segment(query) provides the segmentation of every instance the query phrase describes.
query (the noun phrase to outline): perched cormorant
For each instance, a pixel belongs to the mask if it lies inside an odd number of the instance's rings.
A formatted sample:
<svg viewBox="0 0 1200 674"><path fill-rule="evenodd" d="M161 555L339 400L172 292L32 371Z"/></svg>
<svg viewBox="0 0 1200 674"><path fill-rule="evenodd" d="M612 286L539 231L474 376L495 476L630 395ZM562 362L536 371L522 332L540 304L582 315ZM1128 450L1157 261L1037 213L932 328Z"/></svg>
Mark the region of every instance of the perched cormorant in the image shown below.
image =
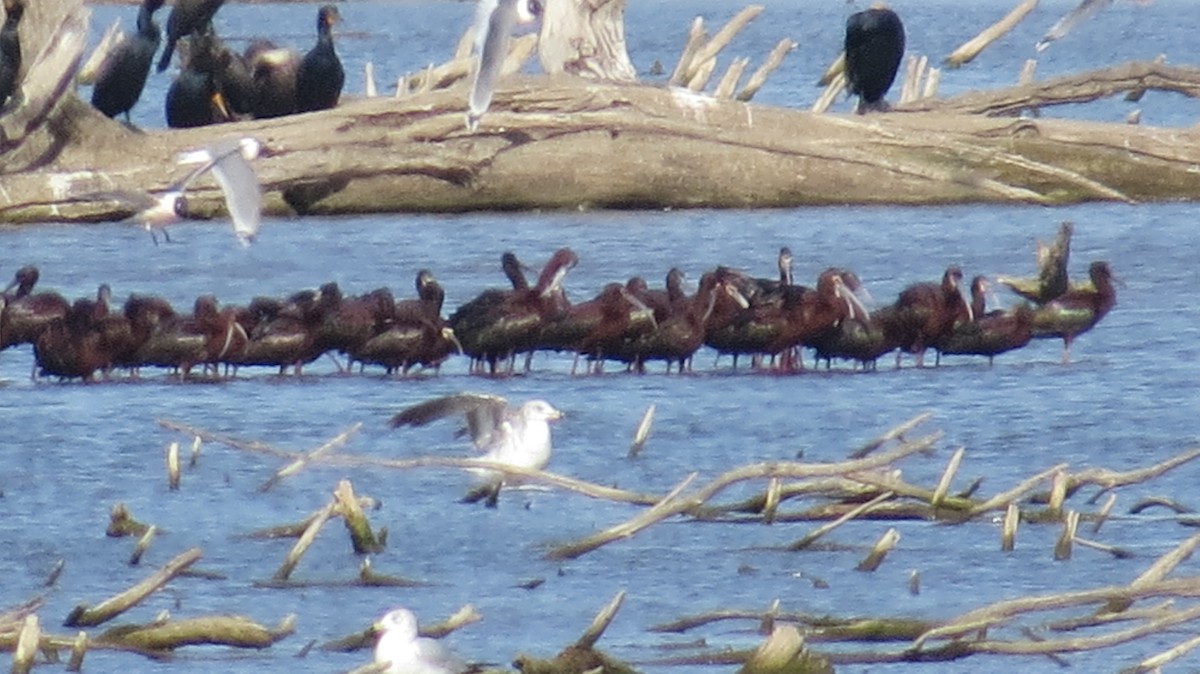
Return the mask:
<svg viewBox="0 0 1200 674"><path fill-rule="evenodd" d="M4 0L5 21L0 31L0 106L4 105L15 92L22 60L18 27L25 8L25 0Z"/></svg>
<svg viewBox="0 0 1200 674"><path fill-rule="evenodd" d="M337 8L331 5L325 5L319 9L317 22L318 36L317 44L302 58L296 73L296 103L298 112L307 112L328 109L336 106L344 83L344 70L335 50L331 29L341 18Z"/></svg>
<svg viewBox="0 0 1200 674"><path fill-rule="evenodd" d="M844 45L845 53L845 71L848 89L851 94L859 96L856 112L862 114L868 111L885 111L889 109L884 97L894 80L905 49L905 31L899 16L891 10L878 5L864 11L853 14L847 20Z"/></svg>
<svg viewBox="0 0 1200 674"><path fill-rule="evenodd" d="M93 106L112 119L123 113L126 117L126 121L130 121L130 111L140 97L155 54L161 40L161 32L152 15L163 5L163 0L143 0L137 19L137 33L120 44L105 61L94 85L91 101Z"/></svg>
<svg viewBox="0 0 1200 674"><path fill-rule="evenodd" d="M165 49L157 65L157 72L164 72L169 65L171 58L178 40L188 35L201 32L208 27L224 0L176 0L168 19L167 28L167 41Z"/></svg>
<svg viewBox="0 0 1200 674"><path fill-rule="evenodd" d="M243 57L250 70L254 89L254 104L251 111L254 118L272 118L292 114L297 111L296 86L300 56L291 48L280 48L267 41L255 41L248 47Z"/></svg>
<svg viewBox="0 0 1200 674"><path fill-rule="evenodd" d="M229 121L231 117L216 76L223 67L220 58L229 58L229 52L223 50L219 53L214 50L208 35L200 39L191 39L187 50L181 50L181 70L169 88L165 100L166 121L170 128L185 128L209 125Z"/></svg>

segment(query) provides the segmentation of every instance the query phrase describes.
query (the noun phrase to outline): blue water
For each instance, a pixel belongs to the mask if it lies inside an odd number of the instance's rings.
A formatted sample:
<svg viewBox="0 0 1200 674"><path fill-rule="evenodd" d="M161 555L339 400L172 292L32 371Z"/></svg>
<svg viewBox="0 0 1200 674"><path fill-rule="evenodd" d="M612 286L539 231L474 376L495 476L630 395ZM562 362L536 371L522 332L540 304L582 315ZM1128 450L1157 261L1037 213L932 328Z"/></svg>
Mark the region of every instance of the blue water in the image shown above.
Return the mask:
<svg viewBox="0 0 1200 674"><path fill-rule="evenodd" d="M684 636L651 634L649 626L717 608L764 610L777 598L782 610L841 616L909 616L942 619L1006 597L1128 583L1161 554L1192 534L1158 510L1124 515L1142 497L1161 494L1194 506L1195 465L1119 491L1115 520L1090 537L1137 553L1127 561L1082 548L1066 563L1051 559L1057 525L1024 525L1013 554L999 553L999 524L988 518L955 527L923 522L856 522L829 536L837 549L796 553L772 551L810 531L815 524L730 524L672 520L571 562L545 561L546 546L579 538L634 516L639 510L560 491L507 492L495 511L457 504L468 479L453 470L313 467L264 494L256 490L283 463L209 443L177 492L167 490L163 457L168 442L192 440L157 426L164 417L297 451L309 451L356 422L364 424L342 453L392 458L470 455L448 424L395 432L384 425L390 413L422 399L464 390L548 399L568 415L556 427L553 472L660 495L696 470L701 484L732 468L764 460L836 461L870 438L924 411L934 412L924 430L945 432L933 456L915 456L898 465L910 483L932 487L955 448L967 448L956 490L983 476L981 495L992 495L1055 463L1130 471L1197 445L1198 332L1193 301L1198 233L1194 205L1093 205L1069 207L818 208L781 210L421 215L266 220L258 245L242 251L223 223L187 223L171 230L178 244L153 247L144 231L117 224L0 229L5 276L22 264L38 264L43 285L76 298L107 281L119 299L132 292L157 292L182 307L204 292L232 304L336 281L349 293L387 285L404 297L420 267L432 269L446 288L448 310L503 280L497 262L504 249L534 263L569 245L581 259L565 283L571 299L588 299L606 283L640 273L656 283L675 265L693 280L720 263L769 276L779 246L791 246L801 283L831 265L856 269L877 301L888 302L909 282L938 279L947 264L960 264L968 275L1031 272L1035 239L1051 239L1062 219L1076 222L1070 272L1081 277L1092 259L1108 259L1122 282L1115 311L1074 345L1071 365L1060 363L1061 343L1042 340L996 361L952 357L939 368L767 375L715 365L710 350L696 356L696 374L571 376L566 356L537 356L530 374L498 380L473 377L454 359L438 375L399 380L375 374L342 376L324 359L299 380L251 370L223 383L179 383L155 372L134 383L30 383L28 347L0 353L0 424L4 429L0 478L0 607L47 592L41 622L53 632L76 603L96 604L187 548L202 547L201 568L226 575L226 580L178 579L120 620L146 622L165 609L176 617L238 612L270 625L297 613L297 633L260 654L188 647L170 664L106 652L89 654L88 670L342 672L369 661L369 653L296 655L303 646L359 631L392 606L407 605L431 623L472 602L485 618L447 639L467 659L506 664L519 652L548 657L577 638L600 606L622 588L629 599L599 645L619 657L640 662L663 656L660 645L704 636L713 648L757 644L752 622L721 623ZM404 590L321 585L280 591L254 586L274 573L292 542L245 540L248 531L300 520L323 505L341 477L383 502L370 520L390 530L388 549L371 557L375 570L429 583ZM443 59L471 6L415 2L347 4L341 44L351 91L362 89L358 63L371 58L380 72L400 72ZM1175 63L1195 62L1195 41L1172 41L1187 23L1164 18L1187 3L1160 0L1147 8L1123 1L1045 53L1042 72L1064 72L1167 52ZM734 46L755 58L787 34L802 44L760 96L767 103L808 105L817 92L812 82L835 52L847 6L840 0L796 6L775 2ZM630 52L641 69L656 58L670 65L691 16L701 12L718 24L738 6L671 1L629 7ZM909 22L911 48L940 55L1007 10L1008 3L896 3ZM1009 82L1041 33L1071 3L1046 1L1033 18L968 68L946 76L944 90ZM218 16L218 28L239 37L271 33L281 42L307 44L315 6L230 5ZM297 581L347 581L359 568L340 524L332 522L292 575ZM103 536L109 508L118 501L165 531L137 568L126 564L133 542ZM1078 671L1115 671L1193 635L1183 630L1098 654L1070 656ZM1056 671L1059 666L1040 658L976 658L920 671ZM868 546L893 525L902 533L899 546L873 575L853 571ZM1141 105L1164 123L1193 124L1195 103L1151 94ZM650 403L658 406L654 430L639 460L624 458L633 429ZM1112 101L1090 113L1119 120L1131 104ZM58 559L67 565L54 590L41 585ZM96 27L128 8L98 7ZM909 667L843 667L848 672L914 671ZM720 500L735 501L762 487L731 488ZM1090 487L1068 503L1091 512ZM920 571L922 594L908 594L910 571ZM143 103L136 113L152 125L158 109ZM1200 668L1200 657L1188 656L1179 671ZM516 588L534 577L546 582L533 591ZM646 671L721 671L647 666Z"/></svg>

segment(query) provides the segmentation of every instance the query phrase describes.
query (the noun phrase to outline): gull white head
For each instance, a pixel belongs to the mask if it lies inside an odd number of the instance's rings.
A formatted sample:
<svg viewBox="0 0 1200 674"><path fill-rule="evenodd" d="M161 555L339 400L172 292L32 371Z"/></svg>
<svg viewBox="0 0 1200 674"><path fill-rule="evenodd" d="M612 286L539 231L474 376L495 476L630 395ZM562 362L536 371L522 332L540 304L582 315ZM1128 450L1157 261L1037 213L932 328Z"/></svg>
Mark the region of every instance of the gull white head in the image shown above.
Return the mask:
<svg viewBox="0 0 1200 674"><path fill-rule="evenodd" d="M519 411L520 415L527 420L532 421L555 421L564 417L563 413L552 406L547 401L536 399L527 402L522 405Z"/></svg>
<svg viewBox="0 0 1200 674"><path fill-rule="evenodd" d="M408 609L400 608L388 612L375 625L381 634L374 650L374 661L379 664L388 663L387 674L456 674L467 669L467 663L452 653L438 642L432 639L420 637L418 633L418 623L414 614Z"/></svg>

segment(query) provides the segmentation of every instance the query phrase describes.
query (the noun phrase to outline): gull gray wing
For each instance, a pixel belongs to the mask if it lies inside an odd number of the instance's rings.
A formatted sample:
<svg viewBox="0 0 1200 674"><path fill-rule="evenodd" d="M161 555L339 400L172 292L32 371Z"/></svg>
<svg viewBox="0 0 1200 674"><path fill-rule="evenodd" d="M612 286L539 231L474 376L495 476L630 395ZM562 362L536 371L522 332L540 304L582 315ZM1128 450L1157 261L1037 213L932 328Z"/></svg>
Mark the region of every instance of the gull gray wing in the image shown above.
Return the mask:
<svg viewBox="0 0 1200 674"><path fill-rule="evenodd" d="M490 105L496 80L507 53L512 31L516 23L516 0L481 0L479 7L476 27L478 60L469 100L468 126L473 130L481 117Z"/></svg>
<svg viewBox="0 0 1200 674"><path fill-rule="evenodd" d="M470 393L463 393L434 399L409 407L394 415L388 424L395 429L404 426L422 426L445 417L465 415L468 430L476 447L486 446L504 418L508 408L506 400L502 397L484 394Z"/></svg>
<svg viewBox="0 0 1200 674"><path fill-rule="evenodd" d="M240 241L245 245L253 241L261 225L261 210L262 190L252 166L240 151L235 150L218 159L212 169L214 175L224 194L226 203L233 225L234 231Z"/></svg>

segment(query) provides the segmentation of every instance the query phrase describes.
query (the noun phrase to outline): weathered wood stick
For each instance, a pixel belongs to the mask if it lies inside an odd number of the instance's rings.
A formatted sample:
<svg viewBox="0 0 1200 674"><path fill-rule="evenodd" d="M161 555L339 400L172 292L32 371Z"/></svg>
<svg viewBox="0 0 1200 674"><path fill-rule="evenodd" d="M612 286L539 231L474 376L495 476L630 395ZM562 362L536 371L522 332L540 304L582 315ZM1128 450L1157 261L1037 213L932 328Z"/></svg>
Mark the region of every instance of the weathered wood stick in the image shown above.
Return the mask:
<svg viewBox="0 0 1200 674"><path fill-rule="evenodd" d="M461 628L479 621L483 617L472 604L468 604L463 606L451 616L441 622L430 625L419 626L418 635L428 638L440 639ZM350 635L329 641L319 646L319 650L335 652L351 652L371 648L378 639L378 626L375 622L365 629Z"/></svg>
<svg viewBox="0 0 1200 674"><path fill-rule="evenodd" d="M97 45L83 62L79 69L76 79L79 84L92 85L112 50L120 43L124 41L126 37L121 30L120 19L113 21L105 31Z"/></svg>
<svg viewBox="0 0 1200 674"><path fill-rule="evenodd" d="M144 535L149 526L134 519L124 503L118 501L110 510L110 521L106 530L106 536L111 537L140 536Z"/></svg>
<svg viewBox="0 0 1200 674"><path fill-rule="evenodd" d="M714 59L700 64L687 84L688 89L695 92L700 92L706 87L716 66L716 60Z"/></svg>
<svg viewBox="0 0 1200 674"><path fill-rule="evenodd" d="M359 500L355 495L352 485L349 480L340 480L334 492L335 512L341 516L350 535L354 552L358 554L367 554L381 551L383 547L372 531L368 519L359 504Z"/></svg>
<svg viewBox="0 0 1200 674"><path fill-rule="evenodd" d="M704 18L698 15L693 20L689 28L689 34L683 50L668 82L669 86L684 86L691 78L690 68L700 47L707 38L707 33L704 28Z"/></svg>
<svg viewBox="0 0 1200 674"><path fill-rule="evenodd" d="M627 458L633 459L638 457L648 438L652 427L656 409L656 405L652 403L648 406L636 428L627 456Z"/></svg>
<svg viewBox="0 0 1200 674"><path fill-rule="evenodd" d="M1008 504L1018 501L1034 489L1040 483L1056 473L1065 469L1068 464L1059 464L1026 479L1011 489L1000 493L983 502L978 504L971 509L970 515L975 516L1002 507L1007 508Z"/></svg>
<svg viewBox="0 0 1200 674"><path fill-rule="evenodd" d="M867 513L894 497L894 492L887 491L856 507L842 516L819 527L789 545L787 549L795 551L806 549L821 537L845 523Z"/></svg>
<svg viewBox="0 0 1200 674"><path fill-rule="evenodd" d="M296 538L302 535L316 517L320 516L321 508L312 513L302 521L295 523L269 527L245 534L244 537L255 539ZM358 496L358 506L363 509L376 509L379 503L372 497Z"/></svg>
<svg viewBox="0 0 1200 674"><path fill-rule="evenodd" d="M1074 543L1081 546L1110 554L1114 557L1120 559L1127 559L1135 557L1135 553L1127 549L1105 544L1076 536L1074 539Z"/></svg>
<svg viewBox="0 0 1200 674"><path fill-rule="evenodd" d="M690 506L689 500L679 499L679 495L694 481L698 474L693 472L677 485L656 505L625 522L572 543L556 546L546 553L545 558L552 560L573 559L614 541L631 537L638 532L657 522L682 512Z"/></svg>
<svg viewBox="0 0 1200 674"><path fill-rule="evenodd" d="M1130 589L1134 590L1161 582L1180 564L1188 559L1200 545L1200 534L1195 534L1184 541L1175 548L1159 557L1154 563L1129 584ZM1125 610L1132 605L1132 598L1118 598L1108 602L1104 610L1113 613L1117 613Z"/></svg>
<svg viewBox="0 0 1200 674"><path fill-rule="evenodd" d="M1047 505L1047 513L1051 518L1056 518L1061 516L1065 499L1067 494L1067 485L1068 481L1066 471L1064 470L1055 473L1052 479L1049 499Z"/></svg>
<svg viewBox="0 0 1200 674"><path fill-rule="evenodd" d="M1043 624L1046 629L1056 631L1073 631L1123 622L1130 622L1156 619L1169 615L1175 604L1175 599L1168 599L1153 606L1144 608L1126 610L1120 613L1090 613L1086 615L1048 622Z"/></svg>
<svg viewBox="0 0 1200 674"><path fill-rule="evenodd" d="M1174 500L1161 497L1147 497L1140 500L1129 509L1129 514L1139 514L1149 508L1154 507L1163 507L1168 509L1177 514L1184 514L1193 512L1193 509ZM1110 499L1115 498L1115 494L1110 494Z"/></svg>
<svg viewBox="0 0 1200 674"><path fill-rule="evenodd" d="M1000 601L962 614L923 634L913 642L912 648L919 651L929 639L944 639L964 635L1005 622L1021 614L1039 611L1049 611L1105 602L1116 599L1132 601L1142 598L1164 596L1200 596L1200 577L1187 577L1153 582L1137 587L1132 585L1111 586L1047 595L1034 595Z"/></svg>
<svg viewBox="0 0 1200 674"><path fill-rule="evenodd" d="M11 669L12 674L27 674L31 671L38 648L41 635L39 620L36 614L25 615L19 635L16 648L13 654Z"/></svg>
<svg viewBox="0 0 1200 674"><path fill-rule="evenodd" d="M934 413L926 411L896 426L848 454L847 459L859 459L864 458L892 440L904 441L903 435L931 418Z"/></svg>
<svg viewBox="0 0 1200 674"><path fill-rule="evenodd" d="M843 73L838 73L814 103L810 111L817 114L825 113L840 94L846 89L847 81Z"/></svg>
<svg viewBox="0 0 1200 674"><path fill-rule="evenodd" d="M282 564L273 576L274 581L286 581L321 529L335 510L336 502L331 500L318 514L313 520L291 549Z"/></svg>
<svg viewBox="0 0 1200 674"><path fill-rule="evenodd" d="M731 99L743 74L749 63L749 58L745 57L740 57L733 60L718 83L712 94L714 98L723 99Z"/></svg>
<svg viewBox="0 0 1200 674"><path fill-rule="evenodd" d="M95 638L96 645L114 645L146 652L171 651L184 646L208 644L241 648L264 649L293 633L295 629L295 615L288 615L276 629L267 628L243 616L209 616L176 620L157 621L147 625L128 625L111 628Z"/></svg>
<svg viewBox="0 0 1200 674"><path fill-rule="evenodd" d="M1022 0L1010 13L994 24L985 29L978 35L954 50L945 60L946 65L953 68L959 67L971 61L989 45L1007 33L1014 27L1031 11L1037 6L1039 0Z"/></svg>
<svg viewBox="0 0 1200 674"><path fill-rule="evenodd" d="M927 72L927 77L920 98L925 99L931 99L936 97L939 89L942 71L940 68L930 67Z"/></svg>
<svg viewBox="0 0 1200 674"><path fill-rule="evenodd" d="M736 96L737 101L749 102L765 83L767 79L782 63L787 54L796 49L797 43L789 38L783 38L774 47L763 64L752 73L745 86Z"/></svg>
<svg viewBox="0 0 1200 674"><path fill-rule="evenodd" d="M375 79L374 66L372 61L368 60L364 65L364 96L368 98L376 97L378 93Z"/></svg>
<svg viewBox="0 0 1200 674"><path fill-rule="evenodd" d="M501 76L509 76L521 71L530 58L535 52L538 42L538 36L535 32L512 39L509 51L502 65L500 73Z"/></svg>
<svg viewBox="0 0 1200 674"><path fill-rule="evenodd" d="M157 526L151 525L139 539L135 545L129 561L130 566L135 566L139 564L142 557L156 536L157 532Z"/></svg>
<svg viewBox="0 0 1200 674"><path fill-rule="evenodd" d="M864 572L873 572L880 566L889 552L893 549L900 539L900 533L894 528L889 528L876 544L866 558L865 558L856 566L856 570Z"/></svg>
<svg viewBox="0 0 1200 674"><path fill-rule="evenodd" d="M178 442L170 442L166 454L166 463L168 478L168 485L170 490L175 491L179 490L180 486L180 465L179 454L180 446Z"/></svg>
<svg viewBox="0 0 1200 674"><path fill-rule="evenodd" d="M748 5L732 18L708 41L699 48L692 59L687 72L692 76L688 77L689 86L694 79L695 74L706 67L711 71L714 66L717 54L749 23L764 11L764 5Z"/></svg>
<svg viewBox="0 0 1200 674"><path fill-rule="evenodd" d="M1126 93L1124 100L1128 102L1140 102L1146 92L1146 88L1137 88ZM1162 64L1166 63L1166 54L1158 54L1151 62L1157 64Z"/></svg>
<svg viewBox="0 0 1200 674"><path fill-rule="evenodd" d="M50 587L55 586L65 567L65 559L59 559L52 569L45 582L45 586Z"/></svg>
<svg viewBox="0 0 1200 674"><path fill-rule="evenodd" d="M582 649L592 649L602 636L616 615L622 605L626 594L625 590L620 590L607 605L600 610L573 646Z"/></svg>
<svg viewBox="0 0 1200 674"><path fill-rule="evenodd" d="M774 523L780 501L780 497L782 486L782 482L778 477L773 477L768 481L768 485L766 491L766 500L762 511L763 523L768 525Z"/></svg>
<svg viewBox="0 0 1200 674"><path fill-rule="evenodd" d="M200 436L194 436L191 448L189 464L190 468L195 468L198 464L201 452L203 441Z"/></svg>
<svg viewBox="0 0 1200 674"><path fill-rule="evenodd" d="M833 673L833 668L826 659L809 651L806 647L804 638L794 625L778 625L753 653L737 674L773 674L781 672L802 672L806 674Z"/></svg>
<svg viewBox="0 0 1200 674"><path fill-rule="evenodd" d="M373 570L370 558L365 558L360 564L357 584L366 587L418 587L428 585L426 583L392 575L381 574Z"/></svg>
<svg viewBox="0 0 1200 674"><path fill-rule="evenodd" d="M246 441L221 434L210 432L188 424L165 419L158 419L157 423L164 428L200 438L206 441L224 445L235 449L284 458L295 458L299 454L283 450L263 442L257 441Z"/></svg>
<svg viewBox="0 0 1200 674"><path fill-rule="evenodd" d="M831 64L826 69L816 84L823 87L827 86L835 79L838 74L843 74L845 69L845 51L841 51Z"/></svg>
<svg viewBox="0 0 1200 674"><path fill-rule="evenodd" d="M1063 527L1054 549L1054 559L1057 561L1065 561L1070 559L1072 555L1073 544L1080 516L1079 512L1073 510L1067 512L1063 523Z"/></svg>
<svg viewBox="0 0 1200 674"><path fill-rule="evenodd" d="M1105 503L1101 508L1095 518L1092 529L1093 534L1098 533L1109 517L1117 499L1116 493L1110 493L1107 498Z"/></svg>
<svg viewBox="0 0 1200 674"><path fill-rule="evenodd" d="M769 635L773 632L776 624L776 620L780 611L781 602L778 597L772 601L771 605L763 615L758 628L760 634Z"/></svg>
<svg viewBox="0 0 1200 674"><path fill-rule="evenodd" d="M1002 531L1001 550L1005 552L1012 552L1015 548L1015 537L1018 530L1020 519L1020 509L1018 505L1010 502L1007 507L1005 516L1003 520Z"/></svg>
<svg viewBox="0 0 1200 674"><path fill-rule="evenodd" d="M1167 650L1143 660L1134 667L1122 669L1119 674L1138 674L1161 671L1163 667L1200 646L1200 635L1186 640Z"/></svg>
<svg viewBox="0 0 1200 674"><path fill-rule="evenodd" d="M290 464L276 472L277 473L257 488L259 492L265 492L284 479L298 473L315 460L334 451L348 442L362 427L363 422L358 422L353 425L311 452L294 461Z"/></svg>
<svg viewBox="0 0 1200 674"><path fill-rule="evenodd" d="M80 631L76 636L71 649L71 656L68 664L66 668L68 672L78 672L82 671L83 662L87 652L88 644L88 636L86 631Z"/></svg>
<svg viewBox="0 0 1200 674"><path fill-rule="evenodd" d="M1022 86L1031 84L1034 81L1036 72L1037 60L1035 59L1027 59L1024 63L1018 77L1018 85Z"/></svg>
<svg viewBox="0 0 1200 674"><path fill-rule="evenodd" d="M911 595L916 596L920 594L920 572L915 569L910 572L909 581L909 591Z"/></svg>
<svg viewBox="0 0 1200 674"><path fill-rule="evenodd" d="M957 473L961 464L965 451L965 447L960 447L954 452L930 500L930 505L937 507L941 504L949 490L950 484Z"/></svg>
<svg viewBox="0 0 1200 674"><path fill-rule="evenodd" d="M916 99L916 94L922 75L924 67L923 57L915 55L909 55L905 62L904 75L900 90L899 103L903 104Z"/></svg>
<svg viewBox="0 0 1200 674"><path fill-rule="evenodd" d="M127 590L91 608L84 604L77 605L65 619L64 627L89 627L101 624L139 603L152 593L156 591L180 573L188 568L201 558L202 554L200 548L192 548L175 557L153 574Z"/></svg>

